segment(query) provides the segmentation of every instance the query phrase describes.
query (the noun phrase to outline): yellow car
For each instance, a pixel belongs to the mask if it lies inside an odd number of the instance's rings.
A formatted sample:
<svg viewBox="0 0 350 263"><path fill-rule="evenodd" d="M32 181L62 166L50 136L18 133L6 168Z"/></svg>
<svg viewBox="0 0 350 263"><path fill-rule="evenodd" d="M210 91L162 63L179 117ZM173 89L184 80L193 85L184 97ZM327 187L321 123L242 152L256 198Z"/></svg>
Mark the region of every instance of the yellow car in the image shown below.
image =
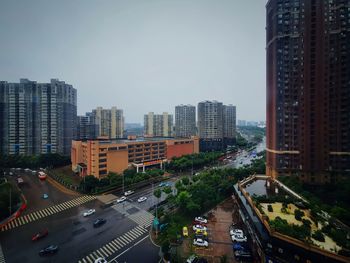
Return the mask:
<svg viewBox="0 0 350 263"><path fill-rule="evenodd" d="M207 232L208 231L202 230L197 229L195 233L196 234L198 234L206 236L208 235Z"/></svg>
<svg viewBox="0 0 350 263"><path fill-rule="evenodd" d="M185 225L183 228L183 236L186 237L188 236L188 229Z"/></svg>

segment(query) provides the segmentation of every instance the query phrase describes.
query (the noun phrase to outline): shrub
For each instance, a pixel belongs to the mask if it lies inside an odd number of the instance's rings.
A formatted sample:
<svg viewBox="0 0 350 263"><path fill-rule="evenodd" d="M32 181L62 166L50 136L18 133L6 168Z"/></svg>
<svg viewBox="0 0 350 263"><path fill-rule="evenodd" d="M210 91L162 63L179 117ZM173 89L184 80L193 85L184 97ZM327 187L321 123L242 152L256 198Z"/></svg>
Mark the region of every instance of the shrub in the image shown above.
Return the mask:
<svg viewBox="0 0 350 263"><path fill-rule="evenodd" d="M302 217L305 215L304 212L298 209L296 209L295 212L295 219L299 221L302 221Z"/></svg>
<svg viewBox="0 0 350 263"><path fill-rule="evenodd" d="M312 224L310 220L306 219L302 219L302 222L304 226L311 229L311 224Z"/></svg>
<svg viewBox="0 0 350 263"><path fill-rule="evenodd" d="M312 236L315 240L322 242L326 241L325 240L324 236L321 230L318 230L314 232Z"/></svg>
<svg viewBox="0 0 350 263"><path fill-rule="evenodd" d="M273 212L273 208L271 204L270 203L267 207L269 212Z"/></svg>

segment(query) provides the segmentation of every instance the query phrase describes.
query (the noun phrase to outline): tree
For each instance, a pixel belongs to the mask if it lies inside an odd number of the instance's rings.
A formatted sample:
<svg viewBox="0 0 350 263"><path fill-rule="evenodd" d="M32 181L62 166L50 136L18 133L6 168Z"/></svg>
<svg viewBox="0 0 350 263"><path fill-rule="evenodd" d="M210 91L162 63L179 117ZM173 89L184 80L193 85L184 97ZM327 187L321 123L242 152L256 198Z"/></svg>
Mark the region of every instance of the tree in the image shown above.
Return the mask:
<svg viewBox="0 0 350 263"><path fill-rule="evenodd" d="M191 198L190 194L186 191L183 191L179 193L176 199L176 202L181 209L186 210L186 207L189 202L191 199Z"/></svg>
<svg viewBox="0 0 350 263"><path fill-rule="evenodd" d="M99 180L94 176L93 175L89 175L84 177L84 181L83 179L80 184L80 188L86 193L91 193L95 192L96 188L99 184Z"/></svg>
<svg viewBox="0 0 350 263"><path fill-rule="evenodd" d="M172 188L169 186L167 186L163 188L163 192L166 194L168 194L172 193Z"/></svg>
<svg viewBox="0 0 350 263"><path fill-rule="evenodd" d="M16 187L7 181L6 183L4 183L0 184L0 218L1 220L9 216L16 211L20 202L20 193Z"/></svg>
<svg viewBox="0 0 350 263"><path fill-rule="evenodd" d="M184 186L185 184L185 186L189 185L190 181L188 177L183 177L181 180Z"/></svg>
<svg viewBox="0 0 350 263"><path fill-rule="evenodd" d="M302 217L305 215L304 212L298 209L296 209L294 213L295 217L296 220L301 221L302 221Z"/></svg>

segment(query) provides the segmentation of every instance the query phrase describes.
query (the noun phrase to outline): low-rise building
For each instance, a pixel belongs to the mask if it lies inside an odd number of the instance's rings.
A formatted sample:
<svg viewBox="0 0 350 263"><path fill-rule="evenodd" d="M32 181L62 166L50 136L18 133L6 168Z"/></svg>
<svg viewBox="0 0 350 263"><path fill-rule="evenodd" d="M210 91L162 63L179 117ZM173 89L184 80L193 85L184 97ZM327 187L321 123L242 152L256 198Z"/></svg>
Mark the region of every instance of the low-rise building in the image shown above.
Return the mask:
<svg viewBox="0 0 350 263"><path fill-rule="evenodd" d="M145 171L145 167L157 165L162 169L164 163L169 161L174 157L179 157L183 155L191 154L199 152L199 140L196 136L188 139L166 138L137 138L121 140L110 140L107 138L102 138L91 140L78 140L72 142L71 158L72 164L72 170L82 176L89 175L93 175L98 178L102 178L110 172L121 173L130 166L136 167L137 172Z"/></svg>

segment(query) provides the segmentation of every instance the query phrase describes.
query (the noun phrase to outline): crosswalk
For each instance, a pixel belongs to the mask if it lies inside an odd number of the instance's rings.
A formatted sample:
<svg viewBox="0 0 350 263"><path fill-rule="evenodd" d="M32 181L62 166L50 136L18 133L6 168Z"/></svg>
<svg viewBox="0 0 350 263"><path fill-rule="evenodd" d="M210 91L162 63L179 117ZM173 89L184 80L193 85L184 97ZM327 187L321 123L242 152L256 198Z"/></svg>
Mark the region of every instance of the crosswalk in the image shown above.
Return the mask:
<svg viewBox="0 0 350 263"><path fill-rule="evenodd" d="M0 263L6 263L3 253L1 245L0 246Z"/></svg>
<svg viewBox="0 0 350 263"><path fill-rule="evenodd" d="M152 222L154 218L154 216L150 213L144 210L142 210L140 211L130 215L129 218L139 225L147 228L147 227L151 226Z"/></svg>
<svg viewBox="0 0 350 263"><path fill-rule="evenodd" d="M106 258L107 258L116 253L126 246L130 244L137 239L142 236L149 232L148 231L148 230L141 226L138 226L111 241L100 248L94 251L77 262L80 263L93 263L96 259L101 257Z"/></svg>
<svg viewBox="0 0 350 263"><path fill-rule="evenodd" d="M60 204L49 207L42 210L36 211L26 215L17 218L1 228L1 232L6 231L37 220L63 211L80 205L82 204L96 199L96 196L92 196L86 195L62 203Z"/></svg>

